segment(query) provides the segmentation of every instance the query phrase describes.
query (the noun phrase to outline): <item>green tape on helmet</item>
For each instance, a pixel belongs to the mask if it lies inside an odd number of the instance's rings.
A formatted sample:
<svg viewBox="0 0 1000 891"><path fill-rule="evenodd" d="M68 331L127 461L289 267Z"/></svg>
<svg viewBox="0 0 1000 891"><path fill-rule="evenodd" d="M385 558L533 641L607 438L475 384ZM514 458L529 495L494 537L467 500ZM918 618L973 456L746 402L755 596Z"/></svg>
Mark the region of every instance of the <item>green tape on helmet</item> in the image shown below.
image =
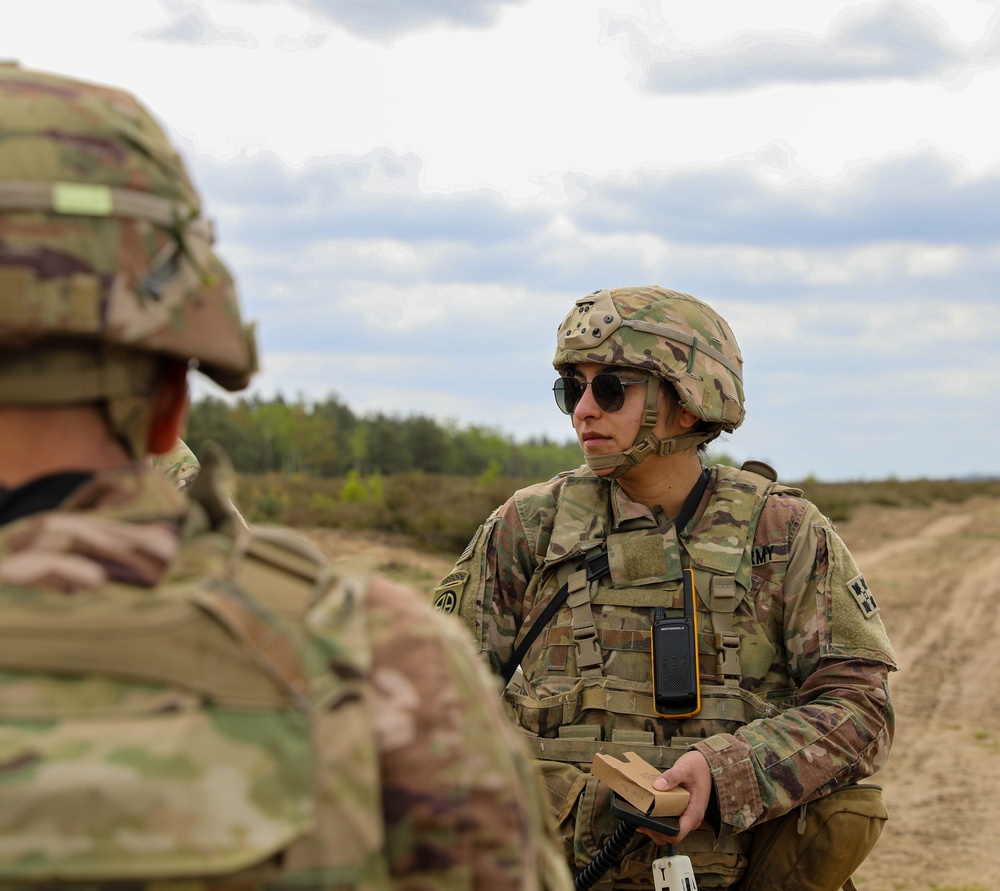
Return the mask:
<svg viewBox="0 0 1000 891"><path fill-rule="evenodd" d="M103 216L110 216L114 207L111 189L106 186L77 183L54 183L52 187L53 209L61 214Z"/></svg>

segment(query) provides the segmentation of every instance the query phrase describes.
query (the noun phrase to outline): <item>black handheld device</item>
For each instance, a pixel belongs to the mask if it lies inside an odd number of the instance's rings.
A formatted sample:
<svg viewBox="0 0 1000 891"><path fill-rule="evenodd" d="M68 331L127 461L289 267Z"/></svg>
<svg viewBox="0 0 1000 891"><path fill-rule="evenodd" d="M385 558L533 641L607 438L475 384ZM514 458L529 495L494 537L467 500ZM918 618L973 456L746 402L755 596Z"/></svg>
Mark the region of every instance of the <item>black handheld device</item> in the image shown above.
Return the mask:
<svg viewBox="0 0 1000 891"><path fill-rule="evenodd" d="M656 607L651 632L651 644L654 709L660 717L675 718L691 717L700 711L700 676L698 658L698 635L693 570L683 569L684 616L667 619L663 607Z"/></svg>
<svg viewBox="0 0 1000 891"><path fill-rule="evenodd" d="M680 821L678 816L663 816L653 817L643 813L624 799L618 797L616 793L612 790L610 801L611 812L620 819L635 826L648 828L668 836L676 836L680 830Z"/></svg>

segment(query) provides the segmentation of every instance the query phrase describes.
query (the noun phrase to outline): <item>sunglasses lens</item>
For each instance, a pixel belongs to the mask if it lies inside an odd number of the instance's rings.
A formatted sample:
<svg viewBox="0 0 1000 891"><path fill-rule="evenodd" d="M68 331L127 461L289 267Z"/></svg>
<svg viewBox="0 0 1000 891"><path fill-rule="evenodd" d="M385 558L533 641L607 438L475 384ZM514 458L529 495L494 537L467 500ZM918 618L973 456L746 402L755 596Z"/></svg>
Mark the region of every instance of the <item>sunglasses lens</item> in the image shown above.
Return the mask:
<svg viewBox="0 0 1000 891"><path fill-rule="evenodd" d="M553 385L553 391L558 408L565 414L572 414L584 391L584 384L575 378L567 377L559 377Z"/></svg>
<svg viewBox="0 0 1000 891"><path fill-rule="evenodd" d="M625 390L620 379L615 375L607 373L602 373L595 376L591 383L594 399L602 410L608 412L615 412L621 409L624 403Z"/></svg>
<svg viewBox="0 0 1000 891"><path fill-rule="evenodd" d="M616 375L609 373L601 373L596 375L589 384L592 388L593 396L599 407L605 412L616 412L624 406L625 388L622 381ZM583 395L588 383L573 377L559 377L553 385L553 391L557 405L564 414L572 414Z"/></svg>

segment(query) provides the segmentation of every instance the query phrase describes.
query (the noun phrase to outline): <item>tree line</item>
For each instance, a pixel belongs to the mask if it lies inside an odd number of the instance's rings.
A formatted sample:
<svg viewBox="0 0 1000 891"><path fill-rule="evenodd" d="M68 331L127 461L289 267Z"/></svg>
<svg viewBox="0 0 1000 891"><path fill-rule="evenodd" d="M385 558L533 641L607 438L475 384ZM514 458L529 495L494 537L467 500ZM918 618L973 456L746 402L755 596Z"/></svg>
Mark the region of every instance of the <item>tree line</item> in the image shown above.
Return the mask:
<svg viewBox="0 0 1000 891"><path fill-rule="evenodd" d="M248 474L282 473L321 477L342 477L352 472L363 476L420 471L433 474L544 479L582 463L582 455L575 440L560 443L541 436L518 442L511 437L491 428L442 424L427 416L397 417L381 413L357 415L335 394L320 402L287 401L280 395L270 399L251 396L232 402L209 396L192 403L185 439L196 455L208 440L220 444L229 455L237 471Z"/></svg>

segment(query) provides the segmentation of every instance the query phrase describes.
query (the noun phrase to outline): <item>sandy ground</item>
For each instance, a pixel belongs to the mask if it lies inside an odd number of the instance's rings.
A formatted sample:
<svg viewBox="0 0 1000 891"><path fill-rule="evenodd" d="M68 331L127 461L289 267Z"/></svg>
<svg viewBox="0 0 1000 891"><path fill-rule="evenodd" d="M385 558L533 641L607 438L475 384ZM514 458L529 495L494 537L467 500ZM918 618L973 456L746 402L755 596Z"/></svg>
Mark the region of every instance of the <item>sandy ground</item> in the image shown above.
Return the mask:
<svg viewBox="0 0 1000 891"><path fill-rule="evenodd" d="M897 731L890 762L880 775L891 817L875 851L859 873L861 891L993 891L1000 888L1000 500L981 499L958 506L939 506L931 510L866 509L838 528L854 554L878 600L901 668L893 677L891 689L897 712Z"/></svg>
<svg viewBox="0 0 1000 891"><path fill-rule="evenodd" d="M897 734L889 766L874 780L882 784L891 816L878 846L855 878L859 891L1000 891L1000 500L980 499L956 506L942 505L926 509L865 508L837 527L858 561L878 601L896 651L901 671L893 676L892 693L898 716ZM408 581L428 592L451 565L452 555L426 555L408 549L404 540L325 530L308 530L312 537L330 556L363 558L391 576Z"/></svg>

